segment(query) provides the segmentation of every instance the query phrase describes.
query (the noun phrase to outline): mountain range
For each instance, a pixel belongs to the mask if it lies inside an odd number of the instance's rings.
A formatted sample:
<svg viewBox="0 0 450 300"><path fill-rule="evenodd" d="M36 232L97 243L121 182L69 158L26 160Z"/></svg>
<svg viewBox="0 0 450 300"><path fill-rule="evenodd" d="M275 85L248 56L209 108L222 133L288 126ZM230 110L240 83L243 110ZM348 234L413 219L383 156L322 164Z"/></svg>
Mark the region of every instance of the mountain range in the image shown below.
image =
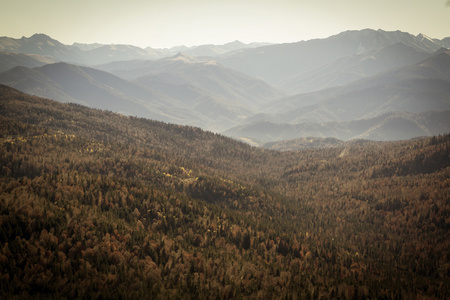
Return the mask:
<svg viewBox="0 0 450 300"><path fill-rule="evenodd" d="M224 67L213 60L203 60L179 52L176 56L165 58L155 61L128 61L96 66L98 68L109 72L125 79L148 85L158 84L158 79L172 85L194 86L210 94L227 100L236 101L242 105L254 108L258 108L269 100L278 99L285 94L271 87L266 83L229 68Z"/></svg>
<svg viewBox="0 0 450 300"><path fill-rule="evenodd" d="M357 31L348 31L323 39L316 39L285 44L280 44L252 49L245 49L228 53L220 57L219 62L225 66L235 69L252 76L266 81L271 84L276 86L281 82L289 78L324 66L342 58L364 53L378 50L390 45L402 43L420 52L432 53L443 47L450 48L450 39L446 38L441 40L436 39L432 39L422 34L415 36L408 33L398 31L394 32L379 30L366 29Z"/></svg>
<svg viewBox="0 0 450 300"><path fill-rule="evenodd" d="M305 107L316 112L321 109L326 112L321 118L333 119L337 121L359 118L394 110L405 110L413 112L419 112L427 110L444 109L448 108L448 87L447 83L450 79L450 51L440 53L418 63L395 69L362 79L343 86L322 90L317 92L302 94L285 98L264 108L266 112L281 114L284 121L288 117L290 122L301 119L300 114L304 113L305 118L314 119L313 115L306 111Z"/></svg>
<svg viewBox="0 0 450 300"><path fill-rule="evenodd" d="M182 46L178 46L167 49L157 49L149 47L144 49L133 45L114 44L108 45L96 43L91 44L75 43L71 45L66 45L44 34L40 33L27 38L26 36L19 39L7 37L0 37L0 52L18 53L40 55L50 58L55 62L62 61L77 64L90 65L101 64L115 61L145 59L153 60L165 57L170 57L181 51L189 55L214 57L232 51L248 48L254 48L271 44L267 43L257 43L245 44L239 41L236 41L222 45L204 45L188 47Z"/></svg>
<svg viewBox="0 0 450 300"><path fill-rule="evenodd" d="M246 124L228 130L224 133L237 138L254 139L265 142L309 136L328 137L335 137L340 139L369 138L377 140L394 140L403 137L409 137L427 135L433 131L435 135L450 130L449 118L439 118L441 125L428 129L426 125L412 126L411 119L423 120L423 113L427 112L427 118L433 118L443 112L450 110L450 52L446 51L435 55L418 63L398 68L359 80L341 87L331 88L312 93L302 94L282 99L264 108L261 113L248 119ZM392 123L393 113L398 121ZM361 126L361 121L365 123L372 126ZM380 126L381 121L384 125Z"/></svg>
<svg viewBox="0 0 450 300"><path fill-rule="evenodd" d="M316 91L337 86L341 86L366 77L371 76L384 71L412 64L430 57L434 54L417 50L411 46L408 46L401 42L399 42L381 48L341 58L331 63L310 71L298 74L283 80L275 86L291 95Z"/></svg>
<svg viewBox="0 0 450 300"><path fill-rule="evenodd" d="M263 82L211 62L205 62L182 55L156 61L146 61L150 66L147 74L130 81L121 78L107 72L92 68L63 63L48 64L42 67L34 68L16 67L6 72L0 74L0 82L8 85L27 93L65 102L73 102L96 108L106 109L127 115L132 115L179 124L197 126L212 130L219 131L237 124L244 118L251 115L252 109L270 99L274 99L284 95ZM155 71L154 65L160 65L160 73ZM136 65L135 61L130 61L129 65ZM137 61L137 65L142 67L142 63Z"/></svg>
<svg viewBox="0 0 450 300"><path fill-rule="evenodd" d="M5 37L0 38L0 82L27 93L65 102L73 102L101 109L178 124L195 126L234 137L256 145L290 139L313 136L320 137L332 137L344 140L359 139L393 140L449 132L448 112L450 108L450 38L433 39L421 34L416 36L403 32L366 29L357 31L348 31L326 38L287 44L244 44L237 41L223 45L203 45L189 48L182 46L165 49L141 48L129 45L75 44L65 45L43 34L36 34L29 38L16 39Z"/></svg>

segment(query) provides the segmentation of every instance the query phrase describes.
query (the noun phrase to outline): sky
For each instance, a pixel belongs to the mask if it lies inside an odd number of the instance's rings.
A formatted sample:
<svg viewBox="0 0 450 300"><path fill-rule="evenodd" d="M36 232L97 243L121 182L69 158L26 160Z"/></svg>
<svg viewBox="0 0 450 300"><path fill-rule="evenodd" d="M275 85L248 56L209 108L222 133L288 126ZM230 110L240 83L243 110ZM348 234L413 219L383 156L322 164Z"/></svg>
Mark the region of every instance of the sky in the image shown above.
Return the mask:
<svg viewBox="0 0 450 300"><path fill-rule="evenodd" d="M399 30L416 35L420 33L439 39L450 36L450 0L208 0L20 0L0 0L0 36L6 36L15 38L28 37L36 33L43 33L65 44L80 43L127 44L141 47L168 48L181 45L190 46L206 44L223 44L237 40L245 43L256 42L287 43L318 38L324 38L348 30L356 30L368 28L392 31Z"/></svg>

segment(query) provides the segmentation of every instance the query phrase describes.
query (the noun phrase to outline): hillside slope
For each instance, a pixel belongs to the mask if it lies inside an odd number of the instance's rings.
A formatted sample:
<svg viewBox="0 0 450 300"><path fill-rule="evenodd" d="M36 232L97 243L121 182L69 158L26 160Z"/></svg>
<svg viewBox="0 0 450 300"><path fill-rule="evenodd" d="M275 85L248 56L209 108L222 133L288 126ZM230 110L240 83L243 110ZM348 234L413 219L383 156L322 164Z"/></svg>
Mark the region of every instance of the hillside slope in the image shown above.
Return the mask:
<svg viewBox="0 0 450 300"><path fill-rule="evenodd" d="M450 136L391 143L372 143L343 148L284 153L255 148L200 129L167 124L90 109L74 104L64 104L26 95L5 86L0 86L0 242L0 292L7 298L174 298L316 298L445 298L450 292L448 245L450 180Z"/></svg>

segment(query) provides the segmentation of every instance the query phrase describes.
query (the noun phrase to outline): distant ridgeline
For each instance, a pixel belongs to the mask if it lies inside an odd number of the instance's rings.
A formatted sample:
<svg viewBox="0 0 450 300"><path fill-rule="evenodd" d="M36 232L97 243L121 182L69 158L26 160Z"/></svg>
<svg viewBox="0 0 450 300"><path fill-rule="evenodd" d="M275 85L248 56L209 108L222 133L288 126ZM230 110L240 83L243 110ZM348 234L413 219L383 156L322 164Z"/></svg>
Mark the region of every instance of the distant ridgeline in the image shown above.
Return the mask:
<svg viewBox="0 0 450 300"><path fill-rule="evenodd" d="M382 299L449 298L450 292L449 230L450 198L450 135L445 135L404 141L343 144L328 148L281 152L254 147L198 128L174 125L87 108L77 104L64 104L24 94L6 86L0 86L0 293L5 298L109 298L194 299L215 298Z"/></svg>

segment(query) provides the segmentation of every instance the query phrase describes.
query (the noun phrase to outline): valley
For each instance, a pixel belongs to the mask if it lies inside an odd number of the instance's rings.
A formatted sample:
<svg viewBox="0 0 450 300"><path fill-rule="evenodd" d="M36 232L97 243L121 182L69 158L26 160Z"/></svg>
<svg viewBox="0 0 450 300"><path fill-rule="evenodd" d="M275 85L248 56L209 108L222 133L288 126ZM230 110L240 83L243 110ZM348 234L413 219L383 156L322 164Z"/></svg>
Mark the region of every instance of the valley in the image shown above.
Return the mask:
<svg viewBox="0 0 450 300"><path fill-rule="evenodd" d="M448 135L394 142L364 142L310 150L282 152L257 148L196 128L173 125L91 109L75 104L63 104L24 94L5 86L0 86L1 147L0 208L1 214L0 287L3 295L30 297L50 295L61 297L117 297L132 298L151 295L157 298L190 297L253 297L270 298L284 296L339 298L367 297L408 298L414 296L443 298L449 293L448 226L450 183L450 140Z"/></svg>
<svg viewBox="0 0 450 300"><path fill-rule="evenodd" d="M132 45L80 44L66 45L42 33L19 39L0 37L0 297L15 299L43 298L172 299L448 299L450 292L450 38L436 39L404 32L367 29L348 31L326 38L283 44L233 42L221 45L182 46L169 49L140 48Z"/></svg>

